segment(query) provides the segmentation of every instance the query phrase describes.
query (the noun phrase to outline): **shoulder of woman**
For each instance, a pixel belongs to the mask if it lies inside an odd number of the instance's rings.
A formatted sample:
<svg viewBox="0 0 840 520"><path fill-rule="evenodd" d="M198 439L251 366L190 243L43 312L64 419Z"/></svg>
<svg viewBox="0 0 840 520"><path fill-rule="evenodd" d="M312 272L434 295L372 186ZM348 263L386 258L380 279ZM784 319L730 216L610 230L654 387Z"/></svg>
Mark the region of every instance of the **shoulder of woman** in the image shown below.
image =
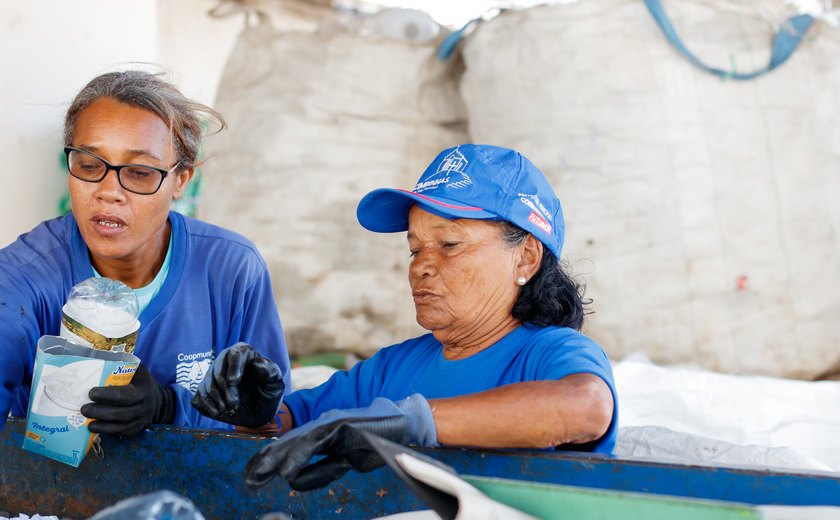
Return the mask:
<svg viewBox="0 0 840 520"><path fill-rule="evenodd" d="M549 326L543 327L531 326L527 326L532 332L531 340L538 344L546 344L550 345L561 344L565 346L602 349L593 339L576 330L566 327Z"/></svg>
<svg viewBox="0 0 840 520"><path fill-rule="evenodd" d="M58 261L66 261L68 257L66 252L70 247L71 240L70 235L75 224L71 214L44 221L28 232L21 235L13 242L0 250L0 263L7 266L21 269L28 265L34 264L49 263L53 260Z"/></svg>
<svg viewBox="0 0 840 520"><path fill-rule="evenodd" d="M214 224L172 212L173 226L183 222L183 227L192 243L200 246L212 246L217 248L220 243L224 245L223 249L226 254L238 252L245 256L253 255L261 261L262 257L256 246L251 240L236 232Z"/></svg>

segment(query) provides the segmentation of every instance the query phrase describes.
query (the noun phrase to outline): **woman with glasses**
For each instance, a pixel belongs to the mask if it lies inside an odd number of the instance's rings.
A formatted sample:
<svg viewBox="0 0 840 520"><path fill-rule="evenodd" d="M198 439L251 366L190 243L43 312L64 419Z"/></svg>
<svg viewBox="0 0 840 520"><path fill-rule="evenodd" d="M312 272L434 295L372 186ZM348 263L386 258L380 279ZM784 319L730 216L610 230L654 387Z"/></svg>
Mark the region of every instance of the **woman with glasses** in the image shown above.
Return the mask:
<svg viewBox="0 0 840 520"><path fill-rule="evenodd" d="M129 386L93 388L81 413L94 420L89 427L92 432L132 435L154 423L214 428L230 426L199 415L188 403L218 352L240 341L255 346L256 369L274 371L269 393L278 403L289 381L289 362L267 267L253 243L235 233L170 211L171 202L182 195L195 170L204 119L225 126L219 113L182 95L175 87L154 74L138 71L106 73L93 79L79 92L66 113L64 139L72 213L40 224L0 252L0 429L10 411L13 416L26 415L37 342L41 336L59 334L63 306L72 286L94 275L121 281L136 292L141 308L139 333L134 353L143 361ZM267 418L243 418L241 424L263 425Z"/></svg>

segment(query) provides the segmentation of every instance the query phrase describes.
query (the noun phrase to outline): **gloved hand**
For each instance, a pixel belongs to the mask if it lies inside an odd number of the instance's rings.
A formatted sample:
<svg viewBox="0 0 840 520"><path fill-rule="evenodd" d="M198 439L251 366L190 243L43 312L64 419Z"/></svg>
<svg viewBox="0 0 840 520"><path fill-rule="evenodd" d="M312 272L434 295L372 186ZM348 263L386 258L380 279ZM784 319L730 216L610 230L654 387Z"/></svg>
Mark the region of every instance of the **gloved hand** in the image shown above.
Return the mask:
<svg viewBox="0 0 840 520"><path fill-rule="evenodd" d="M262 356L252 346L240 342L224 350L215 361L211 371L206 374L191 402L192 406L205 416L228 423L253 428L259 427L271 422L278 409L285 389L285 385L280 368L270 360Z"/></svg>
<svg viewBox="0 0 840 520"><path fill-rule="evenodd" d="M369 472L385 463L360 432L365 431L400 444L413 443L422 446L437 446L437 435L433 416L428 402L421 394L414 394L396 403L385 398L376 398L369 407L343 410L332 410L324 413L315 420L290 431L272 443L264 447L251 458L245 468L245 478L247 486L254 488L262 486L278 475L289 483L292 488L301 491L323 487L352 469L362 472ZM309 465L311 457L318 454L327 456Z"/></svg>
<svg viewBox="0 0 840 520"><path fill-rule="evenodd" d="M173 421L176 409L174 391L159 384L151 375L146 367L141 363L138 367L129 384L124 386L93 387L89 392L89 398L95 402L80 407L82 415L95 420L88 425L90 432L134 436L151 424L169 424Z"/></svg>

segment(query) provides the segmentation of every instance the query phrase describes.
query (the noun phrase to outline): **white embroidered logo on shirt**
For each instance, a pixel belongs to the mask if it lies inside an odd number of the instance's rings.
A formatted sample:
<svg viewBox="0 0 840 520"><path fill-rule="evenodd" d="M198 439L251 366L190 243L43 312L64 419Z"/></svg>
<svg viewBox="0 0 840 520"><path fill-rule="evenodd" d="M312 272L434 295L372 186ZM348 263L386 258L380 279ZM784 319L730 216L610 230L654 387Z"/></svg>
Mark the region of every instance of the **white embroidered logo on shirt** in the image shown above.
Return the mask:
<svg viewBox="0 0 840 520"><path fill-rule="evenodd" d="M213 360L213 351L196 353L182 353L178 354L177 358L179 362L176 366L176 383L194 393L207 372L211 367Z"/></svg>

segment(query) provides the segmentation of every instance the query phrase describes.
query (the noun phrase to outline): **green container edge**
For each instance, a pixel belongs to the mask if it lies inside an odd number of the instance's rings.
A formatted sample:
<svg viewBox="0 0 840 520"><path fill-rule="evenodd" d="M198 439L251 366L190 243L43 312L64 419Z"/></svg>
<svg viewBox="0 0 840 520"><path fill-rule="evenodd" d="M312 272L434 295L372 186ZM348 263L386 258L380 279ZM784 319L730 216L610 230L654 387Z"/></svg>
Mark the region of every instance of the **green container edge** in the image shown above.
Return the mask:
<svg viewBox="0 0 840 520"><path fill-rule="evenodd" d="M715 501L626 492L620 492L496 478L462 475L463 479L494 500L541 519L567 519L572 518L582 520L607 519L638 520L663 519L698 520L759 520L764 515L747 505Z"/></svg>

